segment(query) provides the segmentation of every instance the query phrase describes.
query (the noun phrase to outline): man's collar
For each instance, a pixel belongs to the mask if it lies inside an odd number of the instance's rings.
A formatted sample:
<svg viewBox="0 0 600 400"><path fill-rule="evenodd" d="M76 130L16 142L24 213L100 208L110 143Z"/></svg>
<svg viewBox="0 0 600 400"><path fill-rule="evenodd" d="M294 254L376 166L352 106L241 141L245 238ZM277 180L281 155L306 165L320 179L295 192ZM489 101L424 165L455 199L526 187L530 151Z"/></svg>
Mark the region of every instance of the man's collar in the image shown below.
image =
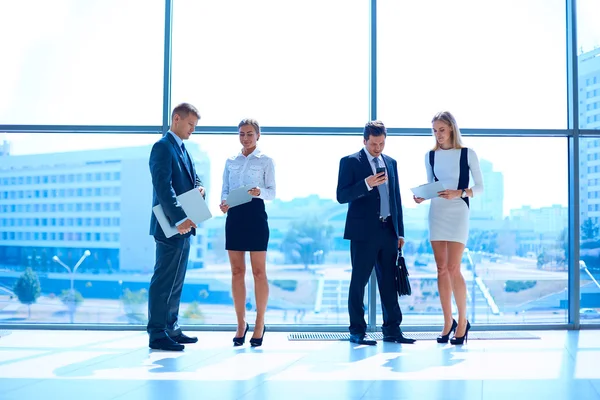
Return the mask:
<svg viewBox="0 0 600 400"><path fill-rule="evenodd" d="M176 135L175 133L170 130L167 132L172 135L180 148L183 143L183 140Z"/></svg>
<svg viewBox="0 0 600 400"><path fill-rule="evenodd" d="M366 147L363 148L365 149L363 149L366 154L369 161L369 162L373 162L373 160L375 157L371 155L369 151L368 151ZM380 154L379 159L383 160L383 154Z"/></svg>

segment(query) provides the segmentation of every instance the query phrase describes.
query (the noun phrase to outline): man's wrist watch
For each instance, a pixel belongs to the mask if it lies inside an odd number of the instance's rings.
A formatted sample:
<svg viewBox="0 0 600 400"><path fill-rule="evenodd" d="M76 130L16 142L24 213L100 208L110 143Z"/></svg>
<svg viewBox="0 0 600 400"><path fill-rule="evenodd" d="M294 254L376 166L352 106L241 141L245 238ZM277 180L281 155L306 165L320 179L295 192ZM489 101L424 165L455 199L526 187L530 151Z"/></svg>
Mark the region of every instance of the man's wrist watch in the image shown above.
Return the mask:
<svg viewBox="0 0 600 400"><path fill-rule="evenodd" d="M467 193L465 189L463 189L461 194L461 198L465 198L467 197Z"/></svg>

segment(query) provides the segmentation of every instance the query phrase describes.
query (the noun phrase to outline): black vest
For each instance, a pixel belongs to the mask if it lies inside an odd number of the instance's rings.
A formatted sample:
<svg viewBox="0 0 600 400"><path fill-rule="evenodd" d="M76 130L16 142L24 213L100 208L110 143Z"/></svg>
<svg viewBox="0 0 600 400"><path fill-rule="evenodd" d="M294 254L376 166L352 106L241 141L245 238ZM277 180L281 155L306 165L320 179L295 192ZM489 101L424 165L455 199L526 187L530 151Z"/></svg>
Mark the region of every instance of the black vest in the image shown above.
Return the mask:
<svg viewBox="0 0 600 400"><path fill-rule="evenodd" d="M458 184L457 190L464 190L468 188L469 180L468 150L468 148L461 148L460 163L460 168ZM429 152L429 161L433 174L435 181L439 181L435 174L434 167L435 156L435 152L433 150ZM469 196L462 198L469 208Z"/></svg>

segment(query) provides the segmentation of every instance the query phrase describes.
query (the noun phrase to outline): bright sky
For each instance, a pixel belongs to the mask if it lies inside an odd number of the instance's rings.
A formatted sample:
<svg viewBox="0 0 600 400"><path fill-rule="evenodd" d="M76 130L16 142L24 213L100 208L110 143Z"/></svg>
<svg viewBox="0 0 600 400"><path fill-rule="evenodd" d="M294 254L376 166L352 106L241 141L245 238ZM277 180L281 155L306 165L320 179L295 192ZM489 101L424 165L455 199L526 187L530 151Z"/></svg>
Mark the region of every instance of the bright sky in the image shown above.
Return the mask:
<svg viewBox="0 0 600 400"><path fill-rule="evenodd" d="M235 126L243 117L254 117L264 126L363 126L369 117L369 1L361 0L247 1L176 0L174 8L172 102L188 101L196 105L203 116L199 126ZM433 114L440 109L452 110L462 128L566 128L565 6L563 0L508 0L501 2L474 0L430 0L426 2L379 0L378 116L389 127L428 127ZM164 4L163 0L19 0L0 0L0 36L11 39L0 41L0 52L10 55L10 62L0 63L0 124L159 125L162 119L163 23ZM522 205L543 206L567 203L567 143L565 138L469 138L465 140L482 158L494 163L494 169L503 173L505 213ZM361 137L262 137L260 145L276 159L280 199L314 194L334 198L339 158L362 148ZM13 143L13 155L149 144L158 138L148 135L0 135ZM410 196L409 188L424 182L424 155L432 143L431 138L390 137L385 152L399 161L401 183L406 197ZM236 136L197 136L196 140L211 158L211 201L218 202L224 159L240 150ZM586 52L600 45L599 0L579 0L579 46Z"/></svg>

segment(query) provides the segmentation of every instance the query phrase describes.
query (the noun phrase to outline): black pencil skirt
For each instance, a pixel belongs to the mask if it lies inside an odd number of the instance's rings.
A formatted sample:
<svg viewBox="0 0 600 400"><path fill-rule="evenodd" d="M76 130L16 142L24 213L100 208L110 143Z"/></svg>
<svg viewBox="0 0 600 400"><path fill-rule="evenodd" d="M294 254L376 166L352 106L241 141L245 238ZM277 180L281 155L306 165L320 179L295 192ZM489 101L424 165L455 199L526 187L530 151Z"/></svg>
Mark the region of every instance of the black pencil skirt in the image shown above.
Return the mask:
<svg viewBox="0 0 600 400"><path fill-rule="evenodd" d="M227 213L226 224L225 228L226 240L225 246L226 250L239 251L267 251L269 236L268 218L265 209L265 205L263 200L258 198L253 198L250 202L229 209Z"/></svg>

